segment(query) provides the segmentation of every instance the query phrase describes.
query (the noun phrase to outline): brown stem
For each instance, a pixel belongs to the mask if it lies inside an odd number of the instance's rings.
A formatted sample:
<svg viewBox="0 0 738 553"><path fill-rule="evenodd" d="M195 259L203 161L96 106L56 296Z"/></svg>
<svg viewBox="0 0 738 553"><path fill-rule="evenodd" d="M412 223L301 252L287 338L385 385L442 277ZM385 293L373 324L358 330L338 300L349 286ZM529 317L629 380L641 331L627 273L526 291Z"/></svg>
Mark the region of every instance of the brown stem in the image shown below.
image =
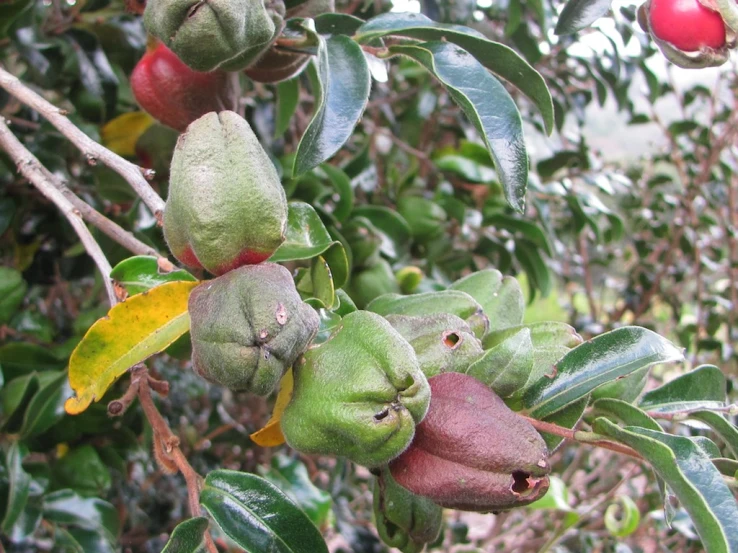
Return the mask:
<svg viewBox="0 0 738 553"><path fill-rule="evenodd" d="M593 282L589 260L588 247L586 233L583 231L579 236L579 252L582 262L584 277L585 290L590 310L590 314L593 322L597 322L597 308L593 293Z"/></svg>
<svg viewBox="0 0 738 553"><path fill-rule="evenodd" d="M26 86L18 79L0 66L0 86L13 96L36 111L45 118L83 153L91 165L100 161L121 175L132 187L159 220L164 208L164 201L151 187L145 177L153 177L153 172L139 167L94 141L72 123L66 116L66 111L55 106Z"/></svg>
<svg viewBox="0 0 738 553"><path fill-rule="evenodd" d="M589 444L633 457L637 459L643 459L638 453L630 447L603 439L592 439L582 440L583 434L581 431L577 431L565 428L555 424L520 415L529 422L533 427L542 432L558 436L570 441Z"/></svg>
<svg viewBox="0 0 738 553"><path fill-rule="evenodd" d="M48 178L45 170L36 157L32 155L11 132L4 121L0 119L0 147L5 150L16 165L19 172L26 178L48 199L53 202L67 219L79 237L85 249L97 266L101 274L111 307L118 302L110 276L112 269L105 255L85 224L79 212L75 207Z"/></svg>

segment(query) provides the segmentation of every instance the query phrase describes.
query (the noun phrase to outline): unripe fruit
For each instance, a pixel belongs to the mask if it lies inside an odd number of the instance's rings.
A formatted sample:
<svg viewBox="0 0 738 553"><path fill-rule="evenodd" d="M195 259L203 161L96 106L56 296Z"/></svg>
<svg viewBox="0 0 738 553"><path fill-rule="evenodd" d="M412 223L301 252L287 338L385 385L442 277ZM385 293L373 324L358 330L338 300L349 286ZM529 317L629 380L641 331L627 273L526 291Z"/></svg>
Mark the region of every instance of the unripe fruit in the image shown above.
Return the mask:
<svg viewBox="0 0 738 553"><path fill-rule="evenodd" d="M238 100L239 90L237 75L220 71L205 73L193 71L165 46L160 43L154 49L146 52L133 70L130 82L133 93L140 106L153 117L162 123L183 132L188 125L203 115L212 111L217 112L236 109Z"/></svg>
<svg viewBox="0 0 738 553"><path fill-rule="evenodd" d="M281 27L281 16L267 10L262 0L148 0L144 15L144 23L147 30L174 51L180 59L190 67L198 71L211 71L218 68L228 71L238 71L245 68L269 47Z"/></svg>
<svg viewBox="0 0 738 553"><path fill-rule="evenodd" d="M687 52L696 52L703 48L721 49L726 43L726 28L723 20L719 13L706 7L698 0L651 0L648 9L648 20L651 31L655 37L669 43L678 49Z"/></svg>
<svg viewBox="0 0 738 553"><path fill-rule="evenodd" d="M195 121L179 139L172 159L169 192L163 219L164 236L174 256L189 267L202 267L218 276L243 265L260 263L270 257L283 241L287 217L287 204L285 194L274 166L246 121L236 113L226 111L218 114L210 113Z"/></svg>
<svg viewBox="0 0 738 553"><path fill-rule="evenodd" d="M374 488L374 499L373 503L375 522L379 535L384 543L405 553L419 553L426 545L437 539L441 529L443 520L442 508L426 498L413 494L395 482L386 466L378 473Z"/></svg>
<svg viewBox="0 0 738 553"><path fill-rule="evenodd" d="M294 394L281 419L281 428L287 442L293 448L304 453L343 456L358 464L373 467L385 464L400 454L411 442L416 426L424 417L430 400L428 383L418 366L412 347L380 316L364 311L356 311L344 317L337 329L326 342L309 349L294 367Z"/></svg>
<svg viewBox="0 0 738 553"><path fill-rule="evenodd" d="M424 496L441 506L456 509L485 512L508 509L529 504L545 494L549 485L548 474L550 470L545 442L530 423L509 409L504 402L483 384L470 376L458 373L444 373L429 379L432 399L428 414L418 427L412 444L402 455L390 463L390 470L397 483L416 494Z"/></svg>
<svg viewBox="0 0 738 553"><path fill-rule="evenodd" d="M285 372L308 346L318 330L319 317L316 311L300 299L289 271L280 265L266 263L258 265L243 267L218 278L205 282L193 290L189 299L189 311L191 319L192 358L194 370L206 379L234 390L245 390L260 395L266 395L272 392Z"/></svg>
<svg viewBox="0 0 738 553"><path fill-rule="evenodd" d="M446 372L466 372L470 365L484 353L481 343L474 335L466 322L456 316L443 313L429 316L387 315L387 320L413 347L421 369L427 378Z"/></svg>

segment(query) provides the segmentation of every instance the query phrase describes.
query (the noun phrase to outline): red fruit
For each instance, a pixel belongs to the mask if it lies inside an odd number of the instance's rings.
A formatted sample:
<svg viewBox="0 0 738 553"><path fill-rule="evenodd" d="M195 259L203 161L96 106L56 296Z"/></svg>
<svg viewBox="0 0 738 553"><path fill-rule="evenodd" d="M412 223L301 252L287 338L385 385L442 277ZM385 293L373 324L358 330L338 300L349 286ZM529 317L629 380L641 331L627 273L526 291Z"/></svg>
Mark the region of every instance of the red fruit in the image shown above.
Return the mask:
<svg viewBox="0 0 738 553"><path fill-rule="evenodd" d="M542 497L549 488L548 474L550 470L545 442L529 422L509 409L497 395L473 377L460 373L443 373L428 379L431 389L431 402L427 415L417 427L414 439L409 448L389 465L392 475L399 484L415 494L427 497L437 504L449 508L484 512L508 509L528 504Z"/></svg>
<svg viewBox="0 0 738 553"><path fill-rule="evenodd" d="M695 52L705 47L715 49L721 49L726 44L726 26L719 13L706 7L697 0L651 0L648 9L648 19L651 32L657 38L664 41L685 52Z"/></svg>
<svg viewBox="0 0 738 553"><path fill-rule="evenodd" d="M204 73L194 71L187 66L167 47L160 43L152 50L148 50L137 64L131 76L131 87L135 97L142 108L160 122L180 131L184 131L189 124L208 112L217 112L236 109L238 97L238 81L235 74L219 71Z"/></svg>

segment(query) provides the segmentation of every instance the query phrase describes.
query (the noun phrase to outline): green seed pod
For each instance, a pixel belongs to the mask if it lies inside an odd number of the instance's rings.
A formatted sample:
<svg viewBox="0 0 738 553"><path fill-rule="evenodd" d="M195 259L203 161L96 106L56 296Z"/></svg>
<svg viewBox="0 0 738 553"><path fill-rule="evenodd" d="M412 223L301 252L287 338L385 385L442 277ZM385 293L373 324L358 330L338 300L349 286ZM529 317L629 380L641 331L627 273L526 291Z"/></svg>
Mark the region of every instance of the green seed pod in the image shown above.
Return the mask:
<svg viewBox="0 0 738 553"><path fill-rule="evenodd" d="M374 488L374 498L373 505L376 526L380 537L385 544L398 549L404 553L420 553L427 543L431 543L439 537L443 520L443 513L442 508L426 498L412 493L396 483L389 470L385 466L378 475Z"/></svg>
<svg viewBox="0 0 738 553"><path fill-rule="evenodd" d="M356 311L343 318L337 329L327 341L308 350L294 368L294 394L281 419L281 428L287 442L293 448L304 453L344 456L358 464L372 467L382 465L400 454L411 443L416 425L424 418L430 399L427 380L420 370L411 346L380 316L364 311Z"/></svg>
<svg viewBox="0 0 738 553"><path fill-rule="evenodd" d="M410 344L414 349L421 369L427 378L446 372L466 372L469 366L484 353L480 340L475 337L467 323L458 317L446 313L428 316L387 315L386 319Z"/></svg>
<svg viewBox="0 0 738 553"><path fill-rule="evenodd" d="M413 237L417 240L422 242L436 237L443 232L447 219L447 215L444 209L434 202L425 198L414 196L404 196L397 202L397 209L399 213L409 224Z"/></svg>
<svg viewBox="0 0 738 553"><path fill-rule="evenodd" d="M218 276L242 265L259 263L269 258L283 241L287 218L287 204L285 194L274 166L246 121L235 112L225 111L218 114L211 112L193 122L179 139L172 159L169 192L163 219L164 236L174 256L187 266L206 269Z"/></svg>
<svg viewBox="0 0 738 553"><path fill-rule="evenodd" d="M426 417L418 427L412 445L388 466L397 483L413 493L426 497L441 506L454 509L485 512L509 509L529 504L545 495L549 486L548 474L550 470L547 447L543 439L528 421L509 409L502 400L482 383L468 375L459 373L444 373L429 379L432 396L430 408Z"/></svg>
<svg viewBox="0 0 738 553"><path fill-rule="evenodd" d="M234 390L245 390L260 395L266 395L272 392L285 372L308 346L318 331L319 319L316 311L300 299L289 271L280 265L265 263L234 270L218 278L205 282L192 291L189 300L194 370L206 379Z"/></svg>
<svg viewBox="0 0 738 553"><path fill-rule="evenodd" d="M204 72L220 69L227 71L235 71L245 68L270 46L281 28L281 17L267 9L263 0L148 0L144 14L144 23L147 31L159 39L193 70Z"/></svg>
<svg viewBox="0 0 738 553"><path fill-rule="evenodd" d="M364 308L374 299L383 295L395 293L400 291L399 285L389 263L383 259L379 259L376 264L369 268L361 270L352 274L349 284L345 287L346 291L359 308Z"/></svg>
<svg viewBox="0 0 738 553"><path fill-rule="evenodd" d="M464 292L453 290L442 290L404 296L397 294L386 294L375 299L366 306L367 310L386 316L392 314L416 316L422 316L440 314L452 314L466 321L476 336L481 339L489 327L489 321L481 307L471 296Z"/></svg>

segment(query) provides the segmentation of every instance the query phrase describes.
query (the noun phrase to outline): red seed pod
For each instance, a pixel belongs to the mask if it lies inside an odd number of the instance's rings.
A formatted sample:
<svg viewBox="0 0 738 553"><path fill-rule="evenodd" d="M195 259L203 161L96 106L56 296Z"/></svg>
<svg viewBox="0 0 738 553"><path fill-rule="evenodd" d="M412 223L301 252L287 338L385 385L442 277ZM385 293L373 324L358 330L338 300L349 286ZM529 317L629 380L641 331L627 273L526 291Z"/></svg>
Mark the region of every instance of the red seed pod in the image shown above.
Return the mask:
<svg viewBox="0 0 738 553"><path fill-rule="evenodd" d="M726 45L726 26L719 13L708 8L698 0L651 0L648 9L648 19L651 32L656 38L669 43L683 52L695 52L704 48L721 49Z"/></svg>
<svg viewBox="0 0 738 553"><path fill-rule="evenodd" d="M431 390L431 401L428 414L418 427L412 444L403 454L390 463L391 474L398 483L413 493L427 497L443 507L481 512L496 511L527 505L545 495L549 486L548 474L550 470L545 442L529 422L509 409L497 395L476 379L461 373L443 373L429 379Z"/></svg>
<svg viewBox="0 0 738 553"><path fill-rule="evenodd" d="M180 131L184 131L189 124L208 112L217 112L236 109L239 95L239 84L236 74L219 71L207 73L196 72L183 63L170 49L160 43L156 47L147 51L135 67L131 77L131 88L138 103L143 109L160 122Z"/></svg>

